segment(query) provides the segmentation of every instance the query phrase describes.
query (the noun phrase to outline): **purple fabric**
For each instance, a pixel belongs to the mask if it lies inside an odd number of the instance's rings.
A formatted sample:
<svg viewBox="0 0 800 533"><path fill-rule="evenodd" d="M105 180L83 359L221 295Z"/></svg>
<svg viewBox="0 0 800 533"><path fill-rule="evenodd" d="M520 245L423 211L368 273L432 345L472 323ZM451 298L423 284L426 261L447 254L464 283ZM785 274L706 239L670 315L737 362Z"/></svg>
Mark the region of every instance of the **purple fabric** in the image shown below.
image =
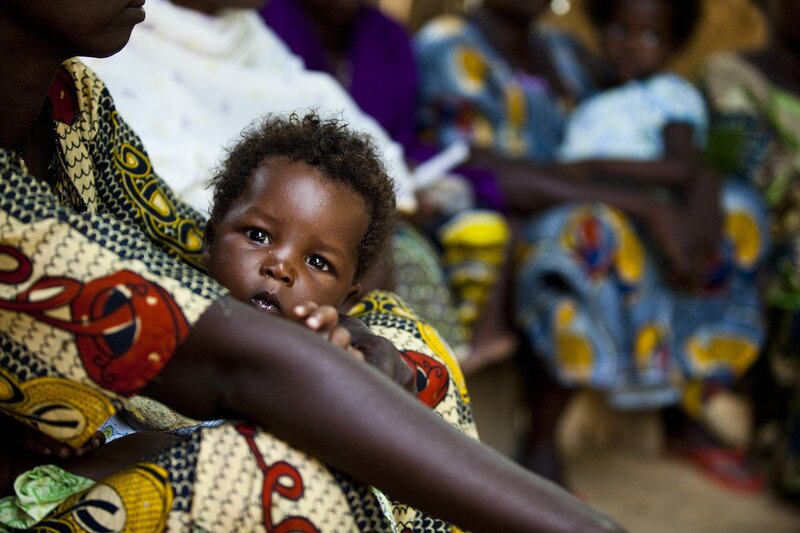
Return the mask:
<svg viewBox="0 0 800 533"><path fill-rule="evenodd" d="M350 86L346 88L361 109L379 122L392 138L404 146L409 157L416 160L417 143L413 120L417 85L416 70L409 37L404 28L373 7L363 6L355 21L349 49L349 58L352 71ZM334 73L325 55L324 47L311 19L305 12L299 0L270 0L260 11L264 20L284 41L292 51L303 59L307 69Z"/></svg>
<svg viewBox="0 0 800 533"><path fill-rule="evenodd" d="M421 163L434 155L438 150L419 141L414 124L414 116L417 97L417 70L409 36L403 26L389 18L376 8L363 5L354 22L349 48L350 84L345 87L362 110L377 120L393 139L402 145L407 159L412 162ZM301 57L308 69L335 74L327 59L323 43L310 16L305 11L300 0L269 0L260 12L263 19L294 53ZM503 210L506 202L490 170L462 167L456 170L472 183L476 194L483 206Z"/></svg>

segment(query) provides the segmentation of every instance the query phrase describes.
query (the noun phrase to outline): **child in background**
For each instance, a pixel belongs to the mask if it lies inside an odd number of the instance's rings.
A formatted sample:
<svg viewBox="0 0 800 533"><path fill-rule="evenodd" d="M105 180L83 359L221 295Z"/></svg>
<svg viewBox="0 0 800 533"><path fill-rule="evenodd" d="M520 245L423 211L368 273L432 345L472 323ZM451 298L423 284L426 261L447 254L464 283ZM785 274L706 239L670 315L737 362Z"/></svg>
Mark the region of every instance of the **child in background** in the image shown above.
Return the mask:
<svg viewBox="0 0 800 533"><path fill-rule="evenodd" d="M586 6L600 36L600 45L616 85L580 103L569 117L558 157L564 170L609 187L636 192L655 201L648 209L664 208L661 224L650 224L639 243L639 233L623 224L607 224L592 206L579 213L570 213L567 226L579 225L583 241L570 244L594 269L612 268L615 288L604 282L602 291L618 295L606 300L603 312L612 338L619 341L615 365L621 373L635 373L635 377L618 382L612 399L621 407L643 407L674 403L679 389L672 374L680 368L688 378L731 380L750 365L764 337L754 275L765 244L758 236L766 227L759 196L733 183L720 184L718 177L701 163L707 128L707 113L703 96L689 81L665 70L671 57L687 43L701 15L698 0L591 0ZM661 253L667 283L659 280L636 250L653 243ZM710 338L727 344L725 357L713 356ZM644 340L655 336L665 342L657 349ZM753 230L733 234L737 225L733 219ZM563 274L567 286L577 286L568 274ZM611 255L612 242L617 241L618 249ZM712 351L703 357L701 345ZM549 307L559 307L554 299Z"/></svg>
<svg viewBox="0 0 800 533"><path fill-rule="evenodd" d="M700 18L700 3L696 0L669 2L661 0L620 1L588 1L587 10L599 36L601 51L608 65L612 86L581 102L568 117L563 140L557 152L557 159L568 173L624 190L633 190L655 198L666 208L663 223L652 223L646 228L664 256L670 276L682 282L698 282L687 278L698 274L721 237L718 187L701 185L714 180L699 170L707 131L707 111L702 95L690 82L666 69L670 60L688 42Z"/></svg>
<svg viewBox="0 0 800 533"><path fill-rule="evenodd" d="M700 92L687 80L666 70L668 63L690 38L700 18L699 3L695 0L672 2L658 0L634 1L588 1L587 8L600 40L601 50L610 70L612 85L593 97L583 100L571 114L559 152L562 161L598 158L656 160L667 157L693 157L702 145L707 122L705 106ZM673 138L663 129L685 124L682 148L690 153L674 153ZM601 115L605 121L601 124L590 120ZM589 127L585 134L579 131L579 127Z"/></svg>
<svg viewBox="0 0 800 533"><path fill-rule="evenodd" d="M743 184L730 180L723 181L702 163L707 125L706 105L699 91L686 80L665 70L670 59L688 40L700 16L698 0L592 0L587 5L616 85L582 102L569 117L559 154L558 172L590 188L600 186L628 199L594 205L569 206L549 211L527 226L525 238L536 249L527 256L521 280L524 328L537 351L544 356L560 384L570 388L584 385L608 391L611 404L623 409L652 409L681 403L687 413L702 422L706 416L702 400L707 400L713 391L732 384L752 365L764 340L763 317L756 276L768 243L766 217L760 196ZM720 445L691 423L684 435L704 447Z"/></svg>

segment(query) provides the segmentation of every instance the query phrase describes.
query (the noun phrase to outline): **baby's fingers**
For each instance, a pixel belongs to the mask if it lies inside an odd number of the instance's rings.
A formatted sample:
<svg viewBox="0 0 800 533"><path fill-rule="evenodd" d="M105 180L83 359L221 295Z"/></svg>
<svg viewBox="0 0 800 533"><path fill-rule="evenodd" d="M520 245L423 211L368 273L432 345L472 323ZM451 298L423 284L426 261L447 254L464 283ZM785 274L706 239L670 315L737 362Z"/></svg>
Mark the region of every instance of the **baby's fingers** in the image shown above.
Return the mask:
<svg viewBox="0 0 800 533"><path fill-rule="evenodd" d="M363 352L352 346L347 346L346 351L359 361L365 361L365 357L363 353Z"/></svg>
<svg viewBox="0 0 800 533"><path fill-rule="evenodd" d="M350 347L352 339L351 335L349 331L343 327L336 327L329 333L328 339L335 345L343 349L347 349Z"/></svg>
<svg viewBox="0 0 800 533"><path fill-rule="evenodd" d="M315 311L319 308L319 305L313 302L309 301L296 306L292 310L292 318L302 322L306 319Z"/></svg>
<svg viewBox="0 0 800 533"><path fill-rule="evenodd" d="M304 323L308 328L317 331L323 331L332 330L337 327L339 320L338 311L332 306L325 305L317 308L305 318Z"/></svg>
<svg viewBox="0 0 800 533"><path fill-rule="evenodd" d="M338 327L334 328L329 335L329 340L337 346L346 350L351 355L360 361L365 361L365 356L359 349L352 346L352 336L349 330L339 325Z"/></svg>

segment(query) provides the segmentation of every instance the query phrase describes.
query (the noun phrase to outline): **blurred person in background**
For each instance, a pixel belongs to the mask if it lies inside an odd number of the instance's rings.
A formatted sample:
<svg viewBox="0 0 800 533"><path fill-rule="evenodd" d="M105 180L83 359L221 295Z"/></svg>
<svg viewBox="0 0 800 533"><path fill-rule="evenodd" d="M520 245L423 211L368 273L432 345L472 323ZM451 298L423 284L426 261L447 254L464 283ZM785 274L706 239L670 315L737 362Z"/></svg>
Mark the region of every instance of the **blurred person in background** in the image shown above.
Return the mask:
<svg viewBox="0 0 800 533"><path fill-rule="evenodd" d="M532 385L531 430L519 453L522 463L557 480L564 480L554 442L555 425L572 387L585 386L606 390L611 404L627 409L651 409L700 398L706 390L733 381L752 364L765 337L755 277L768 241L763 239L765 220L758 197L738 184L726 184L722 195L718 176L701 164L707 118L701 95L684 80L661 72L669 58L687 42L699 17L699 2L593 2L589 8L598 31L608 74L568 118L562 102L570 95L531 25L547 6L546 2L487 0L464 17L447 16L430 22L416 36L415 48L420 66L423 123L442 144L466 137L476 149L473 157L494 170L511 213L528 220L521 235L525 250L517 268L514 319L556 380Z"/></svg>

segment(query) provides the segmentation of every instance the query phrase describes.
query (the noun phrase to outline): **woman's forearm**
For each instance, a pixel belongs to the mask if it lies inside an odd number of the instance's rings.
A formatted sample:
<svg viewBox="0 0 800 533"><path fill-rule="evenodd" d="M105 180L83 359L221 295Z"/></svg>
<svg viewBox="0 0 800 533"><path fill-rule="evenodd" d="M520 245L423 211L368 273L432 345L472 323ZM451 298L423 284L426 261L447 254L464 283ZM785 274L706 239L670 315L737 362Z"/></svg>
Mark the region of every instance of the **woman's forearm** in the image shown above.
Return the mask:
<svg viewBox="0 0 800 533"><path fill-rule="evenodd" d="M238 302L227 300L210 308L198 322L159 379L145 393L190 416L204 419L226 414L248 420L327 463L423 511L476 531L611 531L614 525L555 485L528 472L446 424L385 377L298 326L262 314Z"/></svg>
<svg viewBox="0 0 800 533"><path fill-rule="evenodd" d="M553 206L571 202L605 202L627 211L638 198L652 197L653 187L663 187L674 190L682 190L698 171L698 166L691 161L668 159L646 162L622 160L594 160L571 164L539 165L523 160L511 159L484 151L476 151L470 161L472 165L492 169L510 209L520 215L529 215Z"/></svg>
<svg viewBox="0 0 800 533"><path fill-rule="evenodd" d="M523 172L510 173L500 177L500 182L511 211L524 216L534 215L542 210L567 203L603 203L620 209L633 218L638 219L646 218L650 207L654 201L653 196L642 190L633 189L627 190L602 185L590 180L573 179L560 174L558 167L537 167L532 165Z"/></svg>
<svg viewBox="0 0 800 533"><path fill-rule="evenodd" d="M595 181L612 180L618 182L634 184L661 186L669 188L680 188L685 186L691 179L696 170L697 166L692 160L664 159L641 161L607 159L609 160L591 160L584 163L589 169L590 178Z"/></svg>

